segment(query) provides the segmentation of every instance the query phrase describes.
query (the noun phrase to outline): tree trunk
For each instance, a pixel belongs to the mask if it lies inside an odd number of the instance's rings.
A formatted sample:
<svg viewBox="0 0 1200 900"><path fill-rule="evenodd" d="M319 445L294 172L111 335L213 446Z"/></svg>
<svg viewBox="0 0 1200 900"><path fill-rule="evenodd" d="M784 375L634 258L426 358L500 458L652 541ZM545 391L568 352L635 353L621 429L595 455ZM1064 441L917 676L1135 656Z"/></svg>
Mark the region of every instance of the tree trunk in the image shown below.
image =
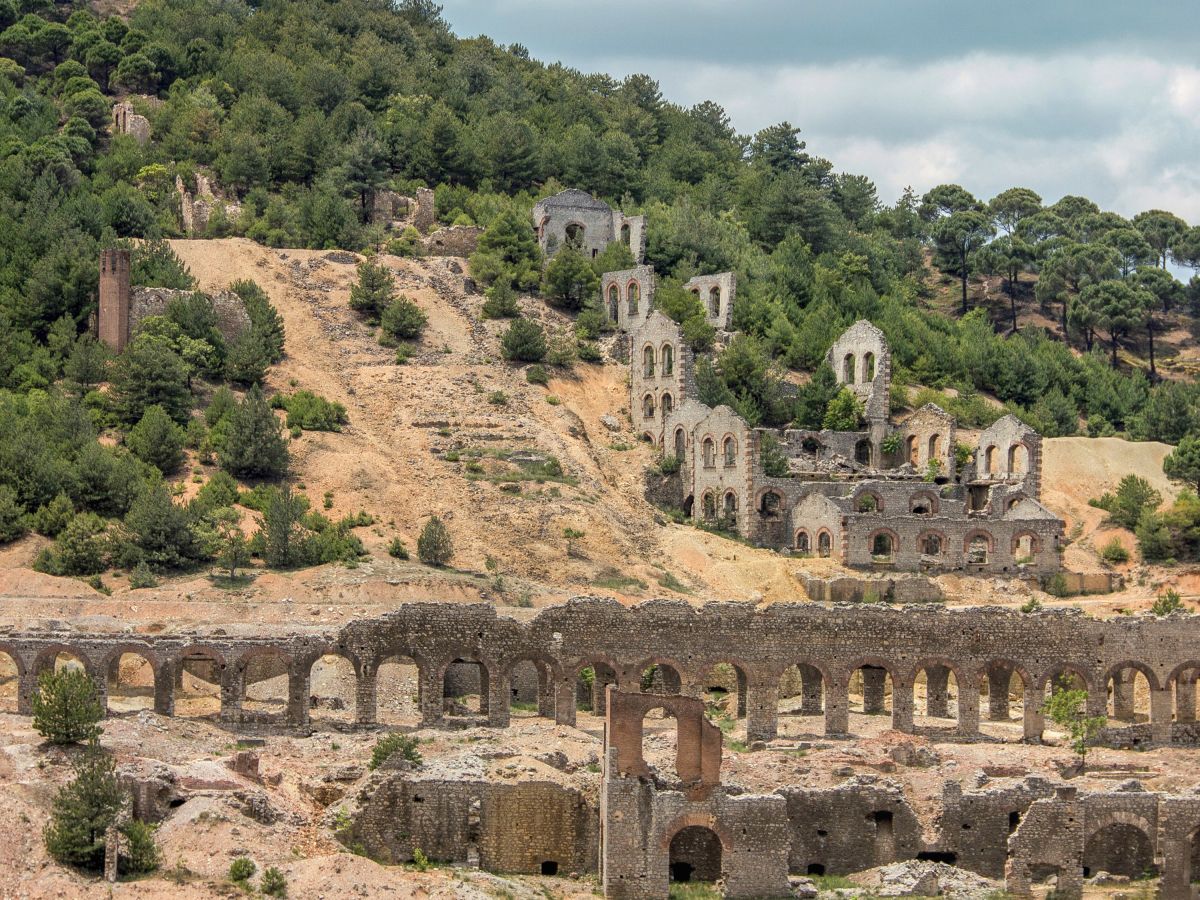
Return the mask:
<svg viewBox="0 0 1200 900"><path fill-rule="evenodd" d="M1117 348L1118 340L1118 332L1114 330L1110 332L1111 356L1111 364L1114 369L1118 368Z"/></svg>
<svg viewBox="0 0 1200 900"><path fill-rule="evenodd" d="M1149 352L1149 357L1150 379L1152 382L1157 381L1157 375L1155 363L1154 346L1154 328L1152 315L1147 319L1147 328Z"/></svg>
<svg viewBox="0 0 1200 900"><path fill-rule="evenodd" d="M1010 297L1010 307L1012 323L1012 332L1015 334L1018 330L1017 312L1015 298L1015 287L1014 280L1009 279L1008 290Z"/></svg>
<svg viewBox="0 0 1200 900"><path fill-rule="evenodd" d="M968 312L968 274L967 255L965 251L961 255L961 267L960 271L961 275L962 311L964 315Z"/></svg>
<svg viewBox="0 0 1200 900"><path fill-rule="evenodd" d="M1064 297L1062 304L1061 323L1064 343L1069 344L1068 319L1068 300Z"/></svg>

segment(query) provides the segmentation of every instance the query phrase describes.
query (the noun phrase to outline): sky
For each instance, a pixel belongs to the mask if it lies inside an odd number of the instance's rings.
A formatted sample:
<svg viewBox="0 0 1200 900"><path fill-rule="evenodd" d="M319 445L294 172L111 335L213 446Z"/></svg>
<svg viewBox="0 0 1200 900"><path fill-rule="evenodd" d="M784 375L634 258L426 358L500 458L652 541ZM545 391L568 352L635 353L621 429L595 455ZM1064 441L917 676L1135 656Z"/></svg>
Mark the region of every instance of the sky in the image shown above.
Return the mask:
<svg viewBox="0 0 1200 900"><path fill-rule="evenodd" d="M488 35L500 44L522 43L534 58L619 77L642 72L658 80L667 99L687 107L707 99L722 104L738 131L747 134L785 119L801 129L809 151L831 160L836 170L865 174L876 183L881 200L891 204L908 184L921 193L938 183L959 183L985 201L1012 185L1034 188L1049 203L1066 194L1081 194L1127 217L1148 208L1164 208L1200 225L1200 55L1195 35L1197 0L1012 0L1000 3L977 0L636 0L442 0L444 16L459 36Z"/></svg>

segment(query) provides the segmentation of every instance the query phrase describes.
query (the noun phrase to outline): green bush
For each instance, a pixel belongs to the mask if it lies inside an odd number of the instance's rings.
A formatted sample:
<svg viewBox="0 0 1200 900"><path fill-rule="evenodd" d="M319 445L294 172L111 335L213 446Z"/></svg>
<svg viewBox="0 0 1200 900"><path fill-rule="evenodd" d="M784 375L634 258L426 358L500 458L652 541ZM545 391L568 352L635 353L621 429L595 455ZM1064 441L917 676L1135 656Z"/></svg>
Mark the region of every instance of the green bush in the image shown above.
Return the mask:
<svg viewBox="0 0 1200 900"><path fill-rule="evenodd" d="M1151 608L1152 614L1159 617L1169 615L1174 612L1184 608L1181 596L1177 590L1169 589L1165 592L1157 596L1155 601Z"/></svg>
<svg viewBox="0 0 1200 900"><path fill-rule="evenodd" d="M140 420L128 433L125 440L126 445L133 454L143 461L158 468L163 474L171 474L177 470L182 461L182 452L185 440L184 432L167 414L160 405L147 406Z"/></svg>
<svg viewBox="0 0 1200 900"><path fill-rule="evenodd" d="M417 748L419 741L413 736L392 732L379 739L374 746L368 768L373 771L394 755L399 754L402 758L415 765L421 765L422 757Z"/></svg>
<svg viewBox="0 0 1200 900"><path fill-rule="evenodd" d="M378 322L395 297L395 279L389 270L383 265L365 261L358 266L358 281L351 288L349 299L350 308L365 314L369 321Z"/></svg>
<svg viewBox="0 0 1200 900"><path fill-rule="evenodd" d="M389 555L400 560L408 560L410 557L409 551L403 541L398 538L393 538L388 548Z"/></svg>
<svg viewBox="0 0 1200 900"><path fill-rule="evenodd" d="M97 871L103 867L105 852L105 834L127 800L127 794L118 784L113 757L92 740L87 749L73 764L74 778L57 792L53 800L50 819L42 833L48 854L59 863Z"/></svg>
<svg viewBox="0 0 1200 900"><path fill-rule="evenodd" d="M408 297L402 295L390 303L383 311L380 324L384 334L395 340L412 340L420 337L428 321L427 315Z"/></svg>
<svg viewBox="0 0 1200 900"><path fill-rule="evenodd" d="M34 568L50 574L80 576L97 574L106 568L107 543L105 536L107 526L104 520L94 513L81 513L76 515L60 534L55 544L41 553L35 561Z"/></svg>
<svg viewBox="0 0 1200 900"><path fill-rule="evenodd" d="M300 390L290 395L276 394L271 398L270 405L274 408L287 410L286 426L290 429L297 428L305 430L338 432L348 421L345 406L306 390Z"/></svg>
<svg viewBox="0 0 1200 900"><path fill-rule="evenodd" d="M136 819L132 819L121 827L121 833L124 839L121 843L118 864L119 871L132 875L145 874L156 870L160 863L160 854L154 838L156 827Z"/></svg>
<svg viewBox="0 0 1200 900"><path fill-rule="evenodd" d="M24 535L28 531L25 515L25 509L18 501L16 493L6 485L0 485L0 544L11 542Z"/></svg>
<svg viewBox="0 0 1200 900"><path fill-rule="evenodd" d="M104 716L104 708L93 679L80 669L70 668L57 672L51 671L43 672L38 678L38 689L32 697L33 728L52 744L63 745L87 741L99 735L100 730L97 724Z"/></svg>
<svg viewBox="0 0 1200 900"><path fill-rule="evenodd" d="M486 298L481 310L484 319L515 318L521 315L516 293L507 281L498 281L485 291Z"/></svg>
<svg viewBox="0 0 1200 900"><path fill-rule="evenodd" d="M48 504L42 506L32 515L31 520L34 530L39 533L48 537L58 537L77 513L73 501L64 493L60 493Z"/></svg>
<svg viewBox="0 0 1200 900"><path fill-rule="evenodd" d="M153 588L157 586L158 582L151 570L144 560L137 564L130 574L130 587L133 589L142 589Z"/></svg>
<svg viewBox="0 0 1200 900"><path fill-rule="evenodd" d="M245 883L252 877L257 870L256 864L248 857L242 856L236 858L231 864L229 870L229 876L230 880L236 883Z"/></svg>
<svg viewBox="0 0 1200 900"><path fill-rule="evenodd" d="M260 885L261 892L265 895L274 897L283 898L287 896L287 884L286 879L282 872L276 867L269 867L264 870Z"/></svg>
<svg viewBox="0 0 1200 900"><path fill-rule="evenodd" d="M1154 512L1162 502L1161 494L1156 490L1143 478L1130 474L1122 478L1115 493L1106 492L1098 498L1089 499L1089 505L1108 511L1110 522L1133 531L1145 511Z"/></svg>
<svg viewBox="0 0 1200 900"><path fill-rule="evenodd" d="M453 547L449 532L439 518L435 515L426 523L418 539L417 547L419 560L424 564L438 567L445 566L453 556Z"/></svg>
<svg viewBox="0 0 1200 900"><path fill-rule="evenodd" d="M542 327L529 319L519 318L513 321L503 335L501 341L502 354L506 360L520 362L541 362L546 356L548 347Z"/></svg>
<svg viewBox="0 0 1200 900"><path fill-rule="evenodd" d="M549 378L549 374L544 366L540 364L536 364L526 368L526 379L527 383L544 386L548 384Z"/></svg>
<svg viewBox="0 0 1200 900"><path fill-rule="evenodd" d="M234 476L244 478L279 478L286 471L289 460L287 446L282 435L282 426L268 404L259 388L255 386L230 414L227 438L220 459L222 467Z"/></svg>
<svg viewBox="0 0 1200 900"><path fill-rule="evenodd" d="M1101 548L1100 555L1106 561L1112 564L1122 564L1128 562L1130 555L1118 538L1114 537Z"/></svg>

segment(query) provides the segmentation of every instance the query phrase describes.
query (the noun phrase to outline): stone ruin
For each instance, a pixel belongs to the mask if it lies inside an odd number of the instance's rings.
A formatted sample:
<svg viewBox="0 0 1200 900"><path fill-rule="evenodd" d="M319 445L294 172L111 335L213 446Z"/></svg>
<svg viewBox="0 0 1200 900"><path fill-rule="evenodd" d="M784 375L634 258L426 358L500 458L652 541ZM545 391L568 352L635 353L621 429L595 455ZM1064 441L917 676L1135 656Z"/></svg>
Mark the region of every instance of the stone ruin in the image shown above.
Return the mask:
<svg viewBox="0 0 1200 900"><path fill-rule="evenodd" d="M572 246L589 258L595 257L612 243L620 241L630 249L636 262L640 263L644 260L646 237L644 216L627 216L582 190L568 189L534 203L532 211L533 222L541 249L546 257L551 257L564 246Z"/></svg>
<svg viewBox="0 0 1200 900"><path fill-rule="evenodd" d="M191 291L158 287L130 286L130 250L117 248L100 251L100 266L99 297L95 331L99 340L116 353L122 352L136 333L139 323L148 316L164 315L170 302L174 299L192 295ZM230 290L203 295L210 303L216 315L218 329L226 341L235 341L251 324L241 298Z"/></svg>
<svg viewBox="0 0 1200 900"><path fill-rule="evenodd" d="M149 120L145 117L135 112L132 103L125 101L114 104L112 112L112 134L131 135L142 144L148 143L151 136L151 128Z"/></svg>
<svg viewBox="0 0 1200 900"><path fill-rule="evenodd" d="M839 383L849 388L863 404L865 427L855 431L754 428L727 405L712 409L698 400L692 369L694 362L679 325L653 308L653 271L645 268L606 274L601 283L610 317L630 336L630 411L634 426L644 439L680 461L679 474L655 490L654 501L681 509L695 521L726 528L757 544L806 556L832 557L846 566L880 572L943 572L1047 576L1060 571L1063 522L1041 504L1041 435L1009 414L982 431L975 450L963 466L956 460L957 426L952 416L931 403L893 425L890 414L891 358L886 338L871 322L858 321L835 341L826 357ZM729 314L721 292L715 302L720 316Z"/></svg>
<svg viewBox="0 0 1200 900"><path fill-rule="evenodd" d="M214 213L221 211L231 225L241 217L242 207L236 200L228 198L211 177L198 171L195 176L196 190L194 194L188 190L181 176L176 175L175 188L180 198L181 223L186 234L204 234L208 224Z"/></svg>

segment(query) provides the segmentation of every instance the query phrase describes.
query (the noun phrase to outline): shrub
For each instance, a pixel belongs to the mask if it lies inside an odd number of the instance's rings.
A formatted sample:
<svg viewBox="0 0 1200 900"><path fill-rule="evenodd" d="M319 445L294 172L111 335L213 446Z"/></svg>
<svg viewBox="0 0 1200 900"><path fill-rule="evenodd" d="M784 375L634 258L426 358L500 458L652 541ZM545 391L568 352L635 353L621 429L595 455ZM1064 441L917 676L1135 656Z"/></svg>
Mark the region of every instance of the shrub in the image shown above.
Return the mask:
<svg viewBox="0 0 1200 900"><path fill-rule="evenodd" d="M400 560L408 560L410 557L409 551L403 541L398 538L393 538L388 548L389 555Z"/></svg>
<svg viewBox="0 0 1200 900"><path fill-rule="evenodd" d="M166 413L160 405L147 406L140 420L128 433L125 440L126 445L135 456L166 474L175 472L182 461L182 451L185 440L184 432Z"/></svg>
<svg viewBox="0 0 1200 900"><path fill-rule="evenodd" d="M676 474L680 471L682 462L679 457L673 455L664 455L658 462L658 470L661 475L668 476Z"/></svg>
<svg viewBox="0 0 1200 900"><path fill-rule="evenodd" d="M231 412L226 446L220 456L221 466L236 477L260 478L277 478L286 471L289 459L287 447L282 435L282 426L266 401L260 389L255 386Z"/></svg>
<svg viewBox="0 0 1200 900"><path fill-rule="evenodd" d="M1168 589L1165 593L1158 595L1151 609L1152 614L1159 617L1169 615L1174 612L1183 608L1181 595L1175 589Z"/></svg>
<svg viewBox="0 0 1200 900"><path fill-rule="evenodd" d="M1089 505L1107 511L1111 522L1126 529L1134 530L1144 511L1154 512L1162 502L1161 494L1150 485L1145 479L1131 474L1122 478L1115 493L1104 493L1100 497L1089 500Z"/></svg>
<svg viewBox="0 0 1200 900"><path fill-rule="evenodd" d="M0 485L0 544L10 542L24 535L27 530L25 519L25 509L18 501L16 493L6 485Z"/></svg>
<svg viewBox="0 0 1200 900"><path fill-rule="evenodd" d="M502 356L510 361L525 362L540 362L546 357L547 345L542 326L527 319L520 318L513 321L502 337L501 342Z"/></svg>
<svg viewBox="0 0 1200 900"><path fill-rule="evenodd" d="M402 340L411 340L419 337L427 324L429 317L408 297L402 295L390 303L384 310L381 317L381 327L384 334L393 339Z"/></svg>
<svg viewBox="0 0 1200 900"><path fill-rule="evenodd" d="M160 860L160 855L154 839L155 827L136 819L132 819L119 829L124 839L121 844L118 862L119 870L129 874L144 874L157 870Z"/></svg>
<svg viewBox="0 0 1200 900"><path fill-rule="evenodd" d="M31 517L31 523L35 531L48 537L57 537L66 527L74 517L76 512L73 502L65 493L60 493L48 504L41 506Z"/></svg>
<svg viewBox="0 0 1200 900"><path fill-rule="evenodd" d="M594 341L578 341L576 351L579 359L584 362L593 363L601 362L603 359L603 355L598 345Z"/></svg>
<svg viewBox="0 0 1200 900"><path fill-rule="evenodd" d="M559 251L546 267L542 285L542 290L552 304L561 308L574 311L583 310L585 303L593 298L599 286L600 279L593 270L587 258L580 251L568 246Z"/></svg>
<svg viewBox="0 0 1200 900"><path fill-rule="evenodd" d="M97 723L104 717L104 708L93 679L82 670L73 668L55 672L43 672L38 681L38 691L32 696L33 728L52 744L63 745L89 740L100 733Z"/></svg>
<svg viewBox="0 0 1200 900"><path fill-rule="evenodd" d="M491 392L487 397L489 404L497 406L508 406L508 397L505 392L498 390Z"/></svg>
<svg viewBox="0 0 1200 900"><path fill-rule="evenodd" d="M287 896L287 884L286 879L282 872L276 867L269 867L264 870L260 885L261 892L265 895L282 898Z"/></svg>
<svg viewBox="0 0 1200 900"><path fill-rule="evenodd" d="M1032 613L1042 609L1043 605L1039 599L1035 597L1032 597L1019 608L1022 613Z"/></svg>
<svg viewBox="0 0 1200 900"><path fill-rule="evenodd" d="M417 749L418 739L412 736L393 732L386 735L377 741L372 751L369 769L374 771L387 760L398 753L407 761L415 765L421 765L422 757Z"/></svg>
<svg viewBox="0 0 1200 900"><path fill-rule="evenodd" d="M446 565L453 556L452 542L448 531L439 518L435 515L425 525L418 540L417 548L420 561L427 565L440 567Z"/></svg>
<svg viewBox="0 0 1200 900"><path fill-rule="evenodd" d="M271 398L270 406L283 409L287 412L286 426L290 429L296 428L318 431L340 431L342 425L347 423L348 419L344 405L327 399L310 391L300 390L288 396L277 394Z"/></svg>
<svg viewBox="0 0 1200 900"><path fill-rule="evenodd" d="M95 513L82 513L76 515L59 536L53 548L49 548L37 557L34 568L50 574L79 576L96 574L104 570L106 546L104 538L106 523Z"/></svg>
<svg viewBox="0 0 1200 900"><path fill-rule="evenodd" d="M130 587L134 589L143 589L156 587L158 582L151 570L144 560L136 565L130 575Z"/></svg>
<svg viewBox="0 0 1200 900"><path fill-rule="evenodd" d="M395 279L386 267L366 261L357 267L358 281L350 290L349 304L351 309L364 313L369 321L377 322L391 303L395 295Z"/></svg>
<svg viewBox="0 0 1200 900"><path fill-rule="evenodd" d="M549 376L545 367L539 363L526 368L526 379L527 383L539 385L547 385L549 380Z"/></svg>
<svg viewBox="0 0 1200 900"><path fill-rule="evenodd" d="M43 832L44 843L50 856L62 864L97 870L103 866L105 850L105 832L115 819L127 798L117 781L114 759L93 740L89 747L74 764L74 779L60 789L54 797L50 819Z"/></svg>
<svg viewBox="0 0 1200 900"><path fill-rule="evenodd" d="M487 319L515 318L521 315L516 294L509 283L505 281L498 281L486 290L486 299L482 306L482 316Z"/></svg>
<svg viewBox="0 0 1200 900"><path fill-rule="evenodd" d="M1128 562L1130 556L1128 550L1125 549L1118 538L1114 537L1102 547L1100 554L1103 559L1112 564L1122 564Z"/></svg>
<svg viewBox="0 0 1200 900"><path fill-rule="evenodd" d="M1045 588L1046 592L1052 596L1061 598L1069 595L1069 591L1065 575L1061 571L1051 576L1047 582Z"/></svg>
<svg viewBox="0 0 1200 900"><path fill-rule="evenodd" d="M247 857L242 856L235 859L231 864L229 870L229 878L236 883L243 883L249 880L257 870L257 866L252 860Z"/></svg>

